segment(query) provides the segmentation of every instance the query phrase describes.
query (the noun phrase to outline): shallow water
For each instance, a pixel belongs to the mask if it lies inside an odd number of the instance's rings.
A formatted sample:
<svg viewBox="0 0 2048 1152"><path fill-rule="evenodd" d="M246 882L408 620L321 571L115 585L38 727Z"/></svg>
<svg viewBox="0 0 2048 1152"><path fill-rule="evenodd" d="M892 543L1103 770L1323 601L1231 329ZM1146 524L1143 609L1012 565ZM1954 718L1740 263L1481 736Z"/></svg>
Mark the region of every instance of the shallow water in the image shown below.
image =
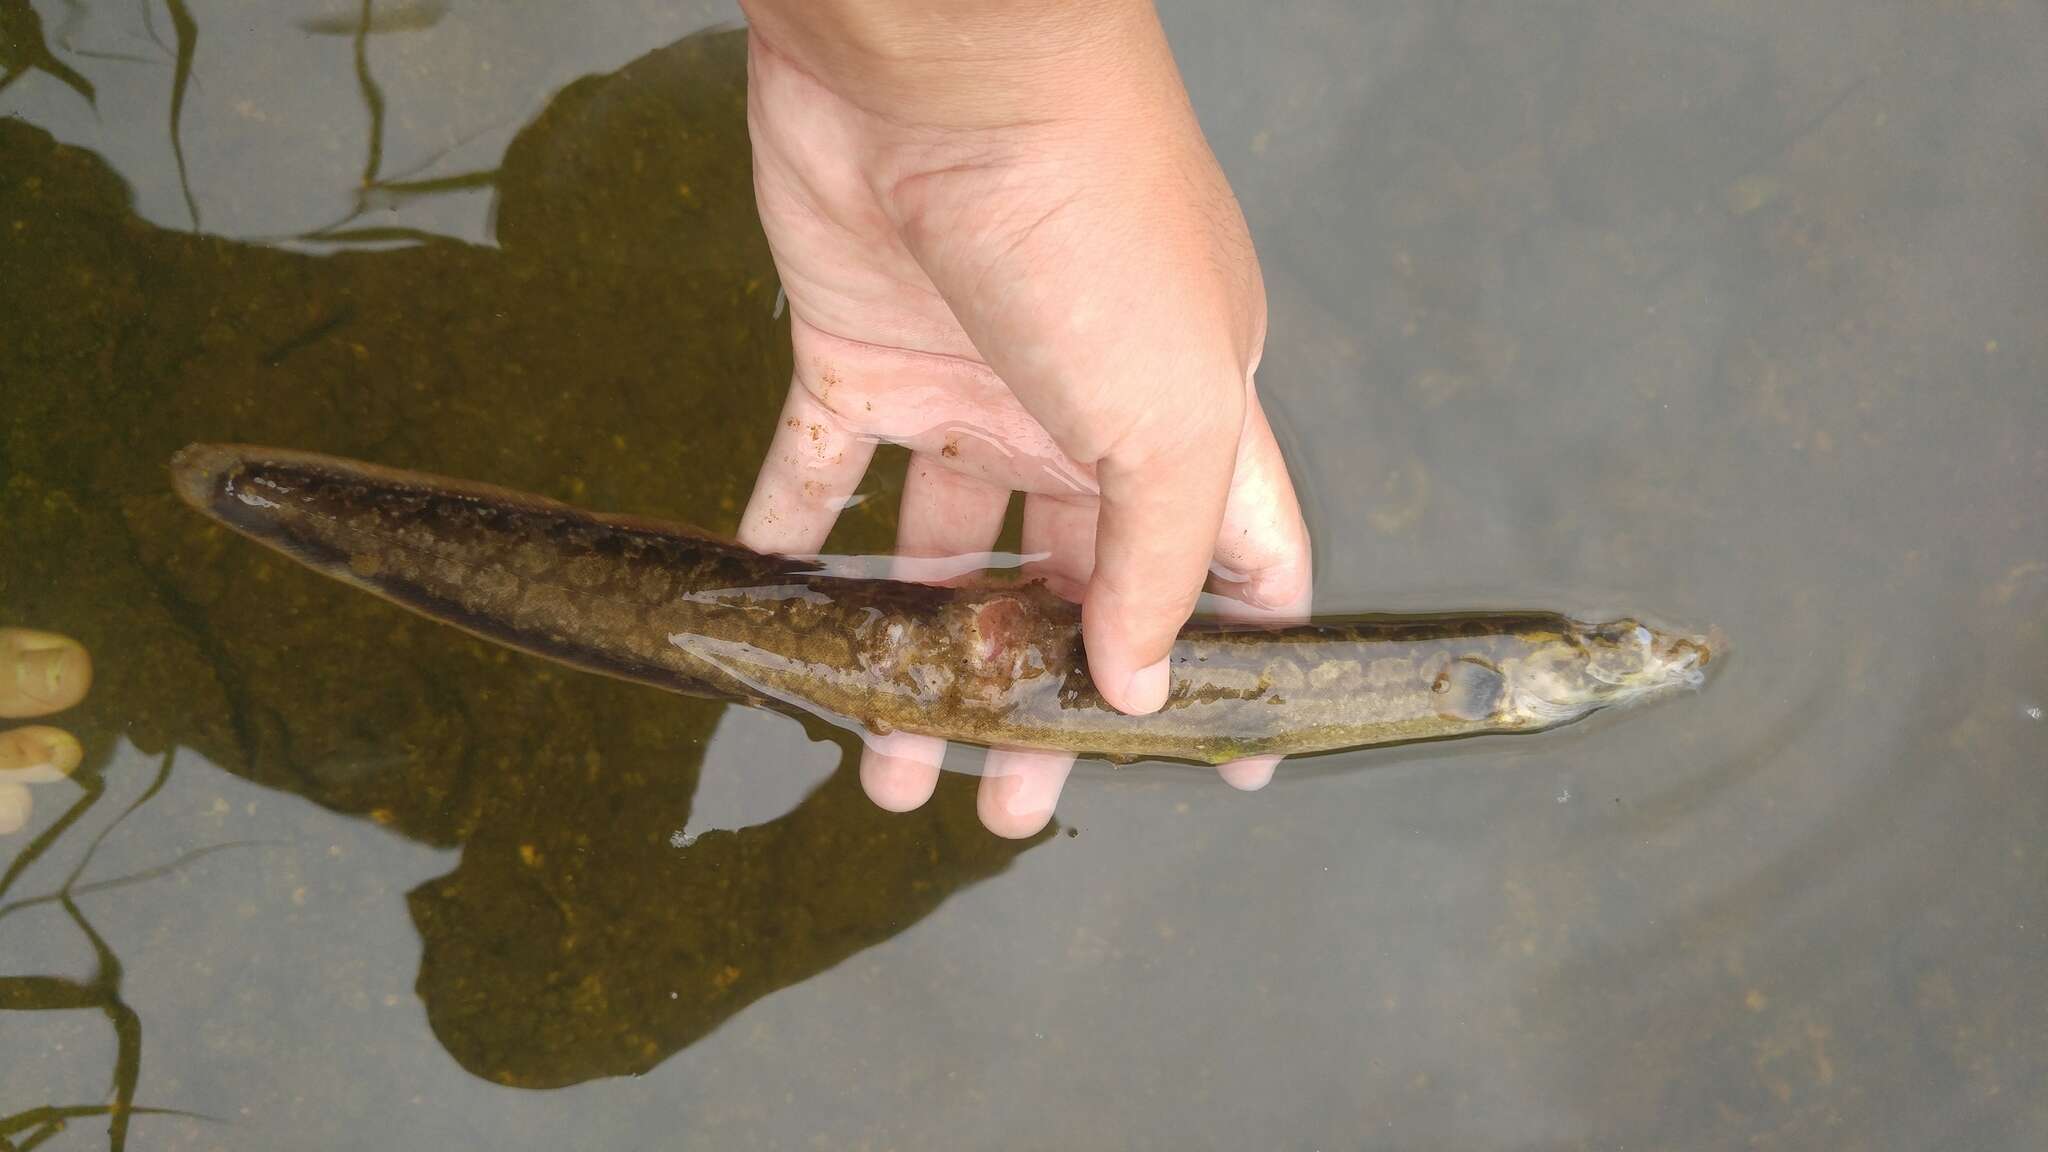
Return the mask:
<svg viewBox="0 0 2048 1152"><path fill-rule="evenodd" d="M789 373L772 269L752 224L736 38L684 38L732 15L717 6L482 7L352 6L0 4L0 68L51 59L0 91L0 621L77 635L97 658L93 696L60 719L88 748L75 782L36 784L30 826L0 842L9 902L75 892L0 914L0 1116L0 1137L24 1143L50 1108L105 1106L112 1082L163 1114L133 1116L130 1147L871 1146L2032 1148L2048 1133L2048 128L2048 10L2024 4L1713 3L1670 16L1589 4L1171 4L1166 18L1201 116L1253 223L1275 304L1262 384L1310 509L1323 609L1529 606L1636 611L1728 632L1735 659L1699 696L1543 736L1319 758L1249 798L1187 768L1082 766L1048 835L1012 845L980 831L964 773L917 815L883 815L861 798L844 743L773 716L678 699L533 663L423 623L209 531L168 492L161 465L185 441L230 438L336 452L731 530ZM887 544L894 482L885 457L829 547L858 554ZM48 1147L105 1146L108 1118L79 1113Z"/></svg>

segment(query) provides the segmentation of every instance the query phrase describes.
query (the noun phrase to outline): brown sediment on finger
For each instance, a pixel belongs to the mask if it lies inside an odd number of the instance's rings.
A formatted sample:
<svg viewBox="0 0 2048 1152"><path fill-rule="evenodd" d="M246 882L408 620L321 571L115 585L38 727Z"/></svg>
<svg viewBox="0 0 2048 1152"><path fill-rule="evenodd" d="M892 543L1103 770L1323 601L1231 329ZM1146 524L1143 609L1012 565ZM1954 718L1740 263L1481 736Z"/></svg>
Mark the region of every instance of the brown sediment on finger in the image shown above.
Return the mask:
<svg viewBox="0 0 2048 1152"><path fill-rule="evenodd" d="M37 717L68 709L81 701L90 689L92 674L90 655L78 641L59 634L23 628L0 628L0 719L20 719Z"/></svg>
<svg viewBox="0 0 2048 1152"><path fill-rule="evenodd" d="M949 587L833 575L815 562L758 553L679 525L600 514L503 489L309 454L250 447L197 445L180 454L171 471L181 495L208 515L330 576L487 639L592 671L689 694L766 705L852 727L1039 751L1205 762L1548 728L1657 687L1645 631L1626 621L1591 626L1551 612L1467 613L1330 618L1286 626L1207 622L1184 628L1171 653L1168 701L1155 714L1129 717L1107 704L1088 676L1078 607L1037 584Z"/></svg>

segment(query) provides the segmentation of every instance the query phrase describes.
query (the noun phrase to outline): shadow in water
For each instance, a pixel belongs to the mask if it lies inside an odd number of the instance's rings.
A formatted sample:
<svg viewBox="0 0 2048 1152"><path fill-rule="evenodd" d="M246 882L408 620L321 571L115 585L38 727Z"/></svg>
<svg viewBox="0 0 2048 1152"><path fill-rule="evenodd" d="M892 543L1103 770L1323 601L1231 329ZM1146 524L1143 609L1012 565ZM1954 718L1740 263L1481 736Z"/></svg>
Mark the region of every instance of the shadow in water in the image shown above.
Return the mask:
<svg viewBox="0 0 2048 1152"><path fill-rule="evenodd" d="M446 243L315 257L154 227L134 216L127 187L98 159L17 120L0 120L0 266L0 429L1 604L9 617L76 636L96 653L96 692L66 720L88 743L78 785L99 796L116 734L158 755L186 746L239 775L432 845L463 847L458 869L409 894L425 950L418 987L436 1034L465 1069L496 1082L540 1088L647 1070L754 1001L892 936L1029 848L980 831L970 781L950 779L922 811L887 815L861 797L846 736L840 769L783 818L675 844L720 707L562 670L422 621L230 538L176 503L162 469L174 450L193 439L262 441L466 476L603 508L665 515L730 532L772 430L790 367L767 247L754 220L745 120L743 37L729 32L694 37L567 88L514 140L495 175L497 249ZM75 903L90 885L56 895L100 957L94 981L10 977L0 1007L103 1010L123 1037L115 1121L132 1116L140 1029L119 998L119 963ZM871 514L886 498L847 513L830 546L845 553L885 550L892 524ZM0 1132L9 1141L79 1114L47 1109ZM39 854L76 822L70 813L25 851Z"/></svg>
<svg viewBox="0 0 2048 1152"><path fill-rule="evenodd" d="M29 0L0 0L0 91L5 89L31 71L41 71L69 87L89 104L96 104L96 92L90 81L53 54L49 47L40 17Z"/></svg>

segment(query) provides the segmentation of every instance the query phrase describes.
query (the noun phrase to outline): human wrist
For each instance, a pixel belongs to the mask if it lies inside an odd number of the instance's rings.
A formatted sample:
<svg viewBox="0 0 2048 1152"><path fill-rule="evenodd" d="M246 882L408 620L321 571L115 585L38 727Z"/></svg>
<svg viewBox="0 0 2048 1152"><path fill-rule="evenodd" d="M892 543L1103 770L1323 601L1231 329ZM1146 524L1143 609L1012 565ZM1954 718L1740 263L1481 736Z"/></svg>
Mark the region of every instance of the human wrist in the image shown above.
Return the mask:
<svg viewBox="0 0 2048 1152"><path fill-rule="evenodd" d="M1180 92L1180 83L1150 0L741 0L755 38L846 100L896 122L934 128L973 129L1065 118L1096 105L1095 95L1107 90Z"/></svg>

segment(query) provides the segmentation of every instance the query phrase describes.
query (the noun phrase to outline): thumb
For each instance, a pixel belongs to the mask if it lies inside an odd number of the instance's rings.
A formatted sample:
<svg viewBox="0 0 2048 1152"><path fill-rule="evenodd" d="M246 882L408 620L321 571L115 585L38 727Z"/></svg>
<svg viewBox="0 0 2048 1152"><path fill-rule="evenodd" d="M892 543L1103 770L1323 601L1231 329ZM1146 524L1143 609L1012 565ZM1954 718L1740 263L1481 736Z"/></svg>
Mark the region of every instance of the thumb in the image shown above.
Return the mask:
<svg viewBox="0 0 2048 1152"><path fill-rule="evenodd" d="M1195 608L1214 556L1234 467L1244 413L1242 381L1211 389L1190 390L1207 403L1187 421L1146 421L1098 463L1099 504L1094 566L1083 600L1083 636L1091 677L1106 701L1126 714L1150 714L1165 704L1169 686L1167 658L1177 634ZM1170 422L1187 431L1166 431Z"/></svg>

